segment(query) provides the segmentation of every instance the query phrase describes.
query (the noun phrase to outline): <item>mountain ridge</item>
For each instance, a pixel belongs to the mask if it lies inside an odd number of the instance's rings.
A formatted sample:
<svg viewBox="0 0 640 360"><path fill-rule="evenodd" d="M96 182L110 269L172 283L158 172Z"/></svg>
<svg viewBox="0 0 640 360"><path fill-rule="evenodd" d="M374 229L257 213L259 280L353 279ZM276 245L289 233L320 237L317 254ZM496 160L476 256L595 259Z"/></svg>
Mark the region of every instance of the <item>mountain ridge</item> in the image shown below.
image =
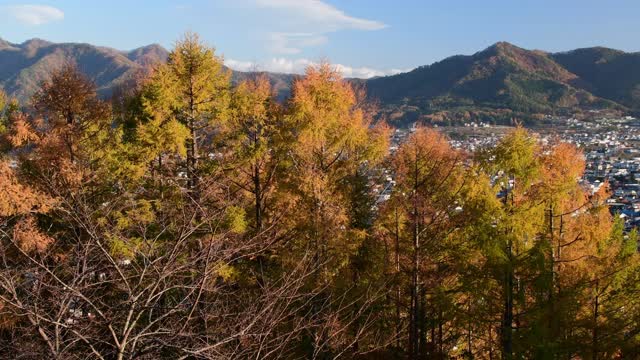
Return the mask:
<svg viewBox="0 0 640 360"><path fill-rule="evenodd" d="M499 112L503 115L538 113L542 114L580 109L609 108L625 111L640 111L640 52L627 52L600 46L553 53L540 50L528 50L503 41L494 44L471 55L454 55L428 65L420 66L406 73L368 79L349 79L367 87L370 98L375 99L387 115L406 120L438 120L438 114L448 113L450 117L458 116L459 112L478 111ZM77 63L79 68L94 80L100 93L104 96L142 70L158 62L166 61L169 52L157 43L126 51L83 43L54 43L41 39L30 39L18 45L0 38L0 86L10 95L24 100L29 98L40 82L47 78L50 70L71 59ZM296 74L284 74L265 72L274 86L280 99L284 99ZM233 71L234 83L248 77L251 73Z"/></svg>
<svg viewBox="0 0 640 360"><path fill-rule="evenodd" d="M600 82L595 82L586 74L592 67L584 71L566 61L562 63L558 61L562 53L549 53L538 50L527 50L506 42L499 42L471 55L455 55L429 65L418 67L410 72L366 81L370 96L379 99L389 117L406 121L440 121L469 117L469 112L482 114L476 119L486 121L504 120L513 117L520 117L534 114L539 118L551 113L604 108L627 111L640 109L640 93L637 98L633 92L640 82L640 75L627 82L626 88L619 88L613 83L599 77ZM627 73L640 72L640 63L628 62L616 67L618 78ZM615 58L635 54L602 47ZM593 61L583 60L587 65Z"/></svg>
<svg viewBox="0 0 640 360"><path fill-rule="evenodd" d="M144 66L143 60L148 60L149 52L138 50L143 48L134 49L130 52L122 52L115 49L83 43L54 43L39 39L31 39L19 44L15 44L4 40L0 41L0 84L9 95L22 99L27 99L32 95L39 83L47 78L51 69L58 67L68 60L73 60L86 75L94 80L100 93L106 95L115 87ZM133 53L133 59L128 58Z"/></svg>
<svg viewBox="0 0 640 360"><path fill-rule="evenodd" d="M51 69L61 65L68 60L74 61L83 72L95 82L99 93L104 96L108 96L117 87L124 84L138 73L158 62L166 61L170 52L158 44L150 44L126 51L118 50L113 48L82 43L67 42L63 43L55 43L36 38L27 40L20 44L12 43L0 38L0 85L10 96L15 97L23 101L27 101L37 88L38 84L46 79ZM284 99L288 94L290 84L297 75L293 74L266 72L258 72L266 74L270 80L279 99ZM233 71L233 81L237 82L250 76L253 72Z"/></svg>

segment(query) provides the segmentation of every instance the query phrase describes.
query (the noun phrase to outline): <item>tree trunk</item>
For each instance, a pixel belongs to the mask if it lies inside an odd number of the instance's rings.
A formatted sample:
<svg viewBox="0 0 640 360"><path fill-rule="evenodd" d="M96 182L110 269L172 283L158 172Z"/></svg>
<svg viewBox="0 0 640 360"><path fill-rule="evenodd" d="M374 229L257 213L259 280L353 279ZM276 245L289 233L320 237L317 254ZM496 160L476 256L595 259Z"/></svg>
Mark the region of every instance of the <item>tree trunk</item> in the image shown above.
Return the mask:
<svg viewBox="0 0 640 360"><path fill-rule="evenodd" d="M599 306L599 296L598 292L599 290L598 281L596 281L595 287L596 295L594 301L593 323L592 338L592 360L597 360L599 355L598 332L598 328Z"/></svg>
<svg viewBox="0 0 640 360"><path fill-rule="evenodd" d="M470 317L471 315L471 299L467 299L468 303L467 308L469 319L468 323L467 336L467 346L468 358L471 359L473 358L472 343L472 322Z"/></svg>
<svg viewBox="0 0 640 360"><path fill-rule="evenodd" d="M262 194L262 186L261 182L259 166L258 166L257 161L254 165L254 169L253 180L254 184L255 206L255 214L256 228L256 232L260 232L262 228L262 200L261 202Z"/></svg>
<svg viewBox="0 0 640 360"><path fill-rule="evenodd" d="M514 318L513 311L514 269L513 271L513 244L511 239L508 239L506 249L508 261L505 271L504 294L504 304L501 328L502 360L509 360L513 359L513 322ZM509 196L512 195L511 202L513 205L513 196L510 192L509 185L507 184L506 192L504 202L505 206L509 200ZM515 187L515 179L514 177L513 182Z"/></svg>
<svg viewBox="0 0 640 360"><path fill-rule="evenodd" d="M444 359L443 332L443 312L441 309L439 314L438 329L438 351L439 353L438 358L440 359Z"/></svg>
<svg viewBox="0 0 640 360"><path fill-rule="evenodd" d="M198 151L197 145L198 137L196 126L197 126L196 119L195 96L193 80L194 72L193 64L190 64L189 69L190 78L189 91L189 111L187 123L191 138L188 142L187 155L187 164L188 186L192 191L196 189L197 185L197 173Z"/></svg>
<svg viewBox="0 0 640 360"><path fill-rule="evenodd" d="M489 360L493 360L493 325L489 325Z"/></svg>
<svg viewBox="0 0 640 360"><path fill-rule="evenodd" d="M398 209L396 205L395 212L395 267L396 275L398 280L396 284L396 346L398 349L401 348L400 336L401 330L401 310L400 306L401 296L401 289L399 280L400 272L400 256L399 233L399 218Z"/></svg>
<svg viewBox="0 0 640 360"><path fill-rule="evenodd" d="M509 360L513 358L513 331L512 327L513 321L513 273L511 265L512 253L511 244L509 244L508 248L509 262L510 260L505 276L505 283L504 304L502 326L501 336L502 348L502 358L505 360Z"/></svg>
<svg viewBox="0 0 640 360"><path fill-rule="evenodd" d="M419 245L418 237L414 235L414 240L413 247L414 245L413 263L412 276L411 299L410 330L410 359L417 359L419 352L419 342L418 325L420 312L419 305L419 296L420 292L418 268L419 264L419 260L418 251Z"/></svg>
<svg viewBox="0 0 640 360"><path fill-rule="evenodd" d="M428 325L426 321L427 317L426 294L425 288L421 286L419 295L418 328L418 357L425 357L428 348L427 343L428 345L427 338L428 334L427 327Z"/></svg>
<svg viewBox="0 0 640 360"><path fill-rule="evenodd" d="M197 132L195 128L194 120L192 119L189 126L191 135L191 140L190 138L188 142L187 161L187 167L188 185L189 189L194 190L196 189L198 184L197 175L198 158L197 137Z"/></svg>

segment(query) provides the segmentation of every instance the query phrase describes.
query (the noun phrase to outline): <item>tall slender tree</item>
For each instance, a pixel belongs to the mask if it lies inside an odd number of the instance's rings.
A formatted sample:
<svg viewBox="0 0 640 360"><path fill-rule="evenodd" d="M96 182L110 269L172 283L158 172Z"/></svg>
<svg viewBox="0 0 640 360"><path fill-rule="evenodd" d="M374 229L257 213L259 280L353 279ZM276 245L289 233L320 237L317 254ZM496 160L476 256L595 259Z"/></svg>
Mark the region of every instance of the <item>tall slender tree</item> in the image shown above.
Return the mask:
<svg viewBox="0 0 640 360"><path fill-rule="evenodd" d="M435 301L427 305L427 297L435 299L435 289L443 280L441 269L446 256L445 248L451 244L451 234L455 231L459 213L456 210L463 185L462 168L463 155L450 147L446 139L435 130L418 129L400 148L394 157L394 171L397 178L397 185L394 196L397 197L392 214L395 218L395 211L401 211L399 217L407 222L401 227L407 231L400 232L400 241L406 242L406 258L411 260L408 269L410 296L409 309L408 356L413 359L436 353L434 336L431 336L431 347L427 347L427 306L438 309ZM438 339L442 343L442 334Z"/></svg>
<svg viewBox="0 0 640 360"><path fill-rule="evenodd" d="M283 126L281 119L282 110L274 100L271 86L268 79L264 74L242 82L233 89L231 100L230 120L227 127L226 140L229 154L224 165L229 176L233 183L251 195L252 201L253 224L257 233L263 229L275 187L281 160L283 155L279 149L282 139L281 132L289 130Z"/></svg>
<svg viewBox="0 0 640 360"><path fill-rule="evenodd" d="M42 117L51 132L55 133L66 150L68 158L72 163L77 160L78 146L81 146L82 135L91 132L103 131L105 127L110 126L111 119L108 104L98 98L95 85L92 81L82 74L74 63L69 62L51 73L50 78L42 82L41 86L34 96L32 101L38 115Z"/></svg>
<svg viewBox="0 0 640 360"><path fill-rule="evenodd" d="M367 160L376 160L374 156L362 154L377 154L371 150L384 143L384 134L377 134L369 127L369 123L363 116L363 110L356 105L356 97L350 84L342 79L338 71L327 64L322 64L316 67L309 67L304 77L294 82L287 121L292 130L291 134L295 139L290 152L291 169L289 183L291 189L299 199L301 217L298 226L313 249L318 264L326 264L327 260L339 265L358 245L349 242L350 226L348 216L348 177L352 174ZM334 274L337 267L323 265L324 271Z"/></svg>
<svg viewBox="0 0 640 360"><path fill-rule="evenodd" d="M213 137L217 128L221 126L228 116L230 77L230 72L223 67L222 59L215 54L215 50L203 44L196 33L187 33L177 44L170 54L167 63L159 66L153 74L150 85L153 89L149 100L153 109L165 109L169 111L160 111L158 122L166 121L165 116L172 116L187 128L189 136L186 140L186 162L185 166L188 188L195 191L198 185L200 162L206 161L213 150L211 146ZM172 122L155 126L170 126ZM177 132L172 130L169 134Z"/></svg>

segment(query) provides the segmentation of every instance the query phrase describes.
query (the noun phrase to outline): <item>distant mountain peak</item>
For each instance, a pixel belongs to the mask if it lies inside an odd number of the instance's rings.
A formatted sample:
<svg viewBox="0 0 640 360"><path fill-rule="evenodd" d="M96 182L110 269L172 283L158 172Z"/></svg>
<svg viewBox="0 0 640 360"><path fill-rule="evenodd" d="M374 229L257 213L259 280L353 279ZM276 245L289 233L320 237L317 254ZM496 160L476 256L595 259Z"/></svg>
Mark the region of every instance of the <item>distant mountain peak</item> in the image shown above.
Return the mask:
<svg viewBox="0 0 640 360"><path fill-rule="evenodd" d="M20 45L21 48L30 47L30 48L48 46L52 44L54 44L50 42L39 38L34 38L27 40Z"/></svg>
<svg viewBox="0 0 640 360"><path fill-rule="evenodd" d="M470 56L462 55L451 57L428 66L420 67L413 72L369 80L367 86L370 96L385 104L390 117L410 120L429 119L432 114L478 109L496 115L502 110L515 111L524 114L549 114L557 110L570 112L575 110L608 107L619 109L640 109L640 53L630 54L609 50L581 50L560 55L538 50L529 50L503 41L494 44Z"/></svg>
<svg viewBox="0 0 640 360"><path fill-rule="evenodd" d="M165 50L165 48L164 47L157 43L154 43L142 46L141 46L133 50L142 49L161 49Z"/></svg>
<svg viewBox="0 0 640 360"><path fill-rule="evenodd" d="M508 42L504 41L500 41L478 52L474 55L475 57L486 58L496 57L502 59L519 56L528 51Z"/></svg>
<svg viewBox="0 0 640 360"><path fill-rule="evenodd" d="M507 51L508 52L512 51L523 50L523 49L511 43L504 41L499 41L490 46L481 52L496 52L498 53Z"/></svg>
<svg viewBox="0 0 640 360"><path fill-rule="evenodd" d="M513 44L506 41L500 41L491 46L500 49L511 49L515 48L520 49L519 47Z"/></svg>
<svg viewBox="0 0 640 360"><path fill-rule="evenodd" d="M144 46L132 50L126 53L126 56L132 61L136 63L141 65L146 66L152 65L159 62L164 62L168 58L169 52L165 48L158 44L152 44Z"/></svg>
<svg viewBox="0 0 640 360"><path fill-rule="evenodd" d="M568 51L569 52L577 52L588 51L607 52L613 52L621 54L626 52L616 49L603 46L591 46L593 47L588 47L580 48Z"/></svg>
<svg viewBox="0 0 640 360"><path fill-rule="evenodd" d="M14 49L15 48L14 44L11 43L1 38L0 39L0 50L10 49Z"/></svg>
<svg viewBox="0 0 640 360"><path fill-rule="evenodd" d="M598 63L605 63L611 60L619 58L627 54L623 51L606 47L600 46L594 46L596 47L581 48L569 51L557 53L552 56L558 59L564 57L575 57L580 59L580 61L584 61Z"/></svg>
<svg viewBox="0 0 640 360"><path fill-rule="evenodd" d="M168 50L167 50L159 44L155 43L143 46L134 49L127 52L128 54L141 53L146 53L155 51L159 51L168 52Z"/></svg>

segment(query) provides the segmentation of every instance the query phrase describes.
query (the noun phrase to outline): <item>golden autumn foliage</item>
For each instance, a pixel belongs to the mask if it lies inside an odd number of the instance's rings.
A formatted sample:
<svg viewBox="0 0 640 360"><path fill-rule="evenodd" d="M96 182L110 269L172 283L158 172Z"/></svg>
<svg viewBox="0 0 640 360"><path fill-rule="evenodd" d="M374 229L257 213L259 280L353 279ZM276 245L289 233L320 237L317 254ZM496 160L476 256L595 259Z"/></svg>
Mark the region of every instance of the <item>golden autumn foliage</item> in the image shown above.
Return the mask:
<svg viewBox="0 0 640 360"><path fill-rule="evenodd" d="M364 358L405 359L634 359L640 352L640 267L637 231L627 229L609 213L607 183L595 195L583 186L585 158L576 146L558 142L544 143L533 133L517 126L493 147L470 153L456 149L438 129L417 128L389 155L390 128L381 121L364 88L343 78L337 68L325 63L311 67L293 82L291 95L284 103L275 99L269 76L251 75L234 85L219 55L192 33L178 41L166 64L159 64L131 89L124 89L113 109L99 97L91 81L70 64L54 70L33 99L34 112L0 104L2 155L0 162L0 359L22 354L33 359L299 359ZM444 111L433 115L447 121L450 115ZM463 119L475 119L477 114L462 113Z"/></svg>
<svg viewBox="0 0 640 360"><path fill-rule="evenodd" d="M350 157L360 148L367 144L369 128L362 109L356 107L356 97L350 84L342 79L341 75L328 64L324 63L316 67L309 67L305 73L305 77L294 82L292 90L292 97L290 101L291 111L291 119L298 133L298 140L295 150L300 160L322 171L326 170L334 164Z"/></svg>
<svg viewBox="0 0 640 360"><path fill-rule="evenodd" d="M288 130L282 123L282 107L274 100L271 85L267 77L263 75L258 76L242 81L232 90L229 114L229 120L225 125L219 138L224 138L224 148L220 154L220 161L226 164L225 176L233 179L234 187L241 189L241 194L245 195L252 206L251 212L255 229L259 231L270 218L273 205L277 169L283 161L283 138Z"/></svg>
<svg viewBox="0 0 640 360"><path fill-rule="evenodd" d="M443 260L455 255L458 239L454 236L456 229L461 225L463 200L461 196L464 187L463 154L453 149L445 136L433 129L418 128L400 147L393 158L393 168L397 181L393 197L382 213L381 217L394 234L395 268L402 280L398 280L410 289L408 305L408 356L415 358L425 351L423 342L420 334L426 331L427 319L424 315L430 307L437 307L436 303L445 306L452 300L447 296L441 296L451 287L455 286L456 278L446 271L441 270ZM396 326L401 323L399 312L400 300L397 295Z"/></svg>
<svg viewBox="0 0 640 360"><path fill-rule="evenodd" d="M31 125L28 121L26 114L19 113L12 119L11 126L9 130L8 138L10 142L13 147L19 147L33 142L37 142L39 138L37 134Z"/></svg>
<svg viewBox="0 0 640 360"><path fill-rule="evenodd" d="M18 323L18 318L15 314L15 310L11 308L11 306L4 301L0 300L0 330L7 330L12 328Z"/></svg>
<svg viewBox="0 0 640 360"><path fill-rule="evenodd" d="M436 130L420 128L400 147L394 158L394 168L397 173L399 186L404 186L406 191L410 191L416 188L418 192L422 189L428 191L434 191L434 187L441 183L460 181L460 174L455 166L462 160L462 154L452 149L446 137Z"/></svg>
<svg viewBox="0 0 640 360"><path fill-rule="evenodd" d="M30 253L30 252L43 253L55 240L44 234L38 230L34 217L30 216L20 220L13 229L13 237L16 244L24 251Z"/></svg>
<svg viewBox="0 0 640 360"><path fill-rule="evenodd" d="M55 201L44 194L20 183L8 161L0 161L0 216L5 217L19 215L24 215L32 213L46 213L55 205Z"/></svg>
<svg viewBox="0 0 640 360"><path fill-rule="evenodd" d="M287 181L298 217L294 224L305 240L296 245L302 248L311 247L316 254L317 261L322 264L323 272L327 279L334 277L348 262L348 258L361 246L362 238L350 230L349 201L350 188L344 186L346 179L357 174L365 168L372 167L381 160L386 148L388 133L381 128L371 129L369 121L350 84L343 79L339 72L327 63L307 68L305 76L294 81L288 112L285 118L285 126L290 126L294 140L286 147L290 148L288 159L291 169L287 175Z"/></svg>
<svg viewBox="0 0 640 360"><path fill-rule="evenodd" d="M150 155L157 157L161 160L164 153L177 153L186 157L186 176L191 189L197 192L198 182L201 175L201 167L210 152L214 150L208 141L215 131L219 130L228 119L230 97L229 92L231 72L223 67L222 58L215 54L215 49L207 46L201 42L197 34L188 33L177 42L175 48L169 55L167 63L159 65L154 71L143 93L143 103L147 117L150 121L140 127L139 134L144 142L153 144L156 136L163 141L149 148L156 150Z"/></svg>
<svg viewBox="0 0 640 360"><path fill-rule="evenodd" d="M33 105L39 118L39 125L37 130L41 133L40 137L45 143L45 152L56 153L67 153L68 160L75 161L82 155L84 145L92 143L85 140L109 128L110 116L110 110L106 102L99 99L96 90L95 84L77 69L76 65L72 63L66 63L59 69L52 72L50 78L42 82L40 89L33 97Z"/></svg>
<svg viewBox="0 0 640 360"><path fill-rule="evenodd" d="M105 117L108 113L108 107L96 97L96 85L77 69L76 65L72 63L66 63L59 69L51 74L50 78L42 83L38 92L34 95L33 104L37 111L49 121L55 127L66 125L75 125L84 126L86 122Z"/></svg>
<svg viewBox="0 0 640 360"><path fill-rule="evenodd" d="M559 200L558 197L576 196L582 192L577 181L582 177L585 167L585 163L584 156L574 145L565 143L559 143L549 149L547 153L541 157L541 192L540 196L547 197L556 197L552 200ZM579 199L579 201L584 201L584 199Z"/></svg>

